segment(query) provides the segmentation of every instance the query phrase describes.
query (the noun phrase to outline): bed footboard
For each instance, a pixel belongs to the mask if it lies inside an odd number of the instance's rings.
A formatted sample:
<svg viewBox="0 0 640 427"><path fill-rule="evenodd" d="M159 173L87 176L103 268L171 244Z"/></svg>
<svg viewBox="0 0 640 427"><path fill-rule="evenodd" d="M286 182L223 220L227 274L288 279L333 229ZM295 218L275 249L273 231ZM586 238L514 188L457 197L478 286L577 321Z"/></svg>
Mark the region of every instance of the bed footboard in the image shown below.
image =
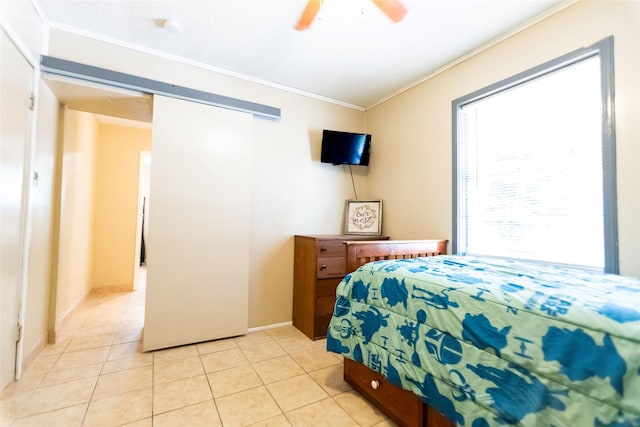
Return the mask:
<svg viewBox="0 0 640 427"><path fill-rule="evenodd" d="M443 255L447 253L447 246L448 240L383 240L379 241L346 241L346 271L350 273L366 263L380 260L413 258L429 256Z"/></svg>

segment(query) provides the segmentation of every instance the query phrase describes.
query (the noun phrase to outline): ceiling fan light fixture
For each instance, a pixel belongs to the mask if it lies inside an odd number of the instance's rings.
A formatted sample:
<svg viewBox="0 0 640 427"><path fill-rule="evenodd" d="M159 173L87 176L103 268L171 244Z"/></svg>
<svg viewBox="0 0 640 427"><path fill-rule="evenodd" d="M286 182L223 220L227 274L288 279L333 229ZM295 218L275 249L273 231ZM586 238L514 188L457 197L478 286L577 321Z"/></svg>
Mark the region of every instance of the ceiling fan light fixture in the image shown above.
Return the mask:
<svg viewBox="0 0 640 427"><path fill-rule="evenodd" d="M323 0L309 0L295 28L296 30L301 31L308 29L318 13Z"/></svg>
<svg viewBox="0 0 640 427"><path fill-rule="evenodd" d="M407 9L400 0L370 0L376 7L395 23L401 21L407 13ZM322 6L324 12L323 0L308 0L306 5L295 27L296 30L301 31L309 29L315 19L320 19L319 12ZM342 16L342 13L334 13L341 8L335 7L332 11L332 19L339 15ZM366 16L365 7L359 7L359 15ZM334 2L327 2L327 6L336 6L337 0ZM347 6L343 1L340 5L344 10ZM366 0L360 0L363 2Z"/></svg>
<svg viewBox="0 0 640 427"><path fill-rule="evenodd" d="M405 16L407 12L406 7L398 0L372 0L373 3L394 22L398 22L402 20Z"/></svg>

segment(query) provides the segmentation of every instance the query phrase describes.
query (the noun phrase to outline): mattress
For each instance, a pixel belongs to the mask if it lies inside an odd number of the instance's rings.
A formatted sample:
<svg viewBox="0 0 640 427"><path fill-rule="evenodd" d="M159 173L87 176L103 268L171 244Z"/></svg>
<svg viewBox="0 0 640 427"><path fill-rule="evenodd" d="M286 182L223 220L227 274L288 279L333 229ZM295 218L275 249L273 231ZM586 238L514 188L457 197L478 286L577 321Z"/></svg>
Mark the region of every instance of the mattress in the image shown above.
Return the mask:
<svg viewBox="0 0 640 427"><path fill-rule="evenodd" d="M521 261L464 256L438 256L412 259L372 262L346 276L337 288L336 303L327 334L327 349L359 362L380 373L390 382L411 391L459 425L475 427L509 425L538 426L640 426L640 279Z"/></svg>

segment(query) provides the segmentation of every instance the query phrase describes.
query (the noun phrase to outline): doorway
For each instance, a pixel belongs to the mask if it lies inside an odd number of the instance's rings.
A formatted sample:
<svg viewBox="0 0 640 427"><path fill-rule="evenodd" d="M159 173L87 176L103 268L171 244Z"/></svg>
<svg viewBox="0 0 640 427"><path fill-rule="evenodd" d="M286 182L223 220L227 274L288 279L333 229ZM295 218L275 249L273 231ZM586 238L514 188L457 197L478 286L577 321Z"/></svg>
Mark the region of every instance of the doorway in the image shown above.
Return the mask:
<svg viewBox="0 0 640 427"><path fill-rule="evenodd" d="M150 159L152 100L151 95L55 76L43 76L45 82L63 107L63 132L60 144L60 161L58 174L60 180L59 205L59 228L57 270L56 285L52 287L50 307L49 336L55 342L55 333L66 316L94 289L110 291L133 291L140 278L135 267L139 260L135 248L137 243L141 153L145 151Z"/></svg>

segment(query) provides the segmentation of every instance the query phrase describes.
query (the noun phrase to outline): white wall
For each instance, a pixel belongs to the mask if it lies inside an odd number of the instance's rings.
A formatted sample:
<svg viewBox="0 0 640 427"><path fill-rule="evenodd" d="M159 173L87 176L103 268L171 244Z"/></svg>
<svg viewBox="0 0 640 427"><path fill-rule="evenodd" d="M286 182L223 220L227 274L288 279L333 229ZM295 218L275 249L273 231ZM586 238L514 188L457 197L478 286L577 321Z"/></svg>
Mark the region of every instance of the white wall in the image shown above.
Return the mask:
<svg viewBox="0 0 640 427"><path fill-rule="evenodd" d="M588 46L610 35L614 35L615 91L620 272L625 275L640 276L640 188L640 169L637 164L640 154L638 118L640 114L640 19L640 1L581 1L560 12L378 106L366 112L367 131L376 136L376 153L367 182L368 195L384 199L385 231L395 238L452 238L452 147L451 104L452 100L584 46ZM549 242L551 246L563 242Z"/></svg>

